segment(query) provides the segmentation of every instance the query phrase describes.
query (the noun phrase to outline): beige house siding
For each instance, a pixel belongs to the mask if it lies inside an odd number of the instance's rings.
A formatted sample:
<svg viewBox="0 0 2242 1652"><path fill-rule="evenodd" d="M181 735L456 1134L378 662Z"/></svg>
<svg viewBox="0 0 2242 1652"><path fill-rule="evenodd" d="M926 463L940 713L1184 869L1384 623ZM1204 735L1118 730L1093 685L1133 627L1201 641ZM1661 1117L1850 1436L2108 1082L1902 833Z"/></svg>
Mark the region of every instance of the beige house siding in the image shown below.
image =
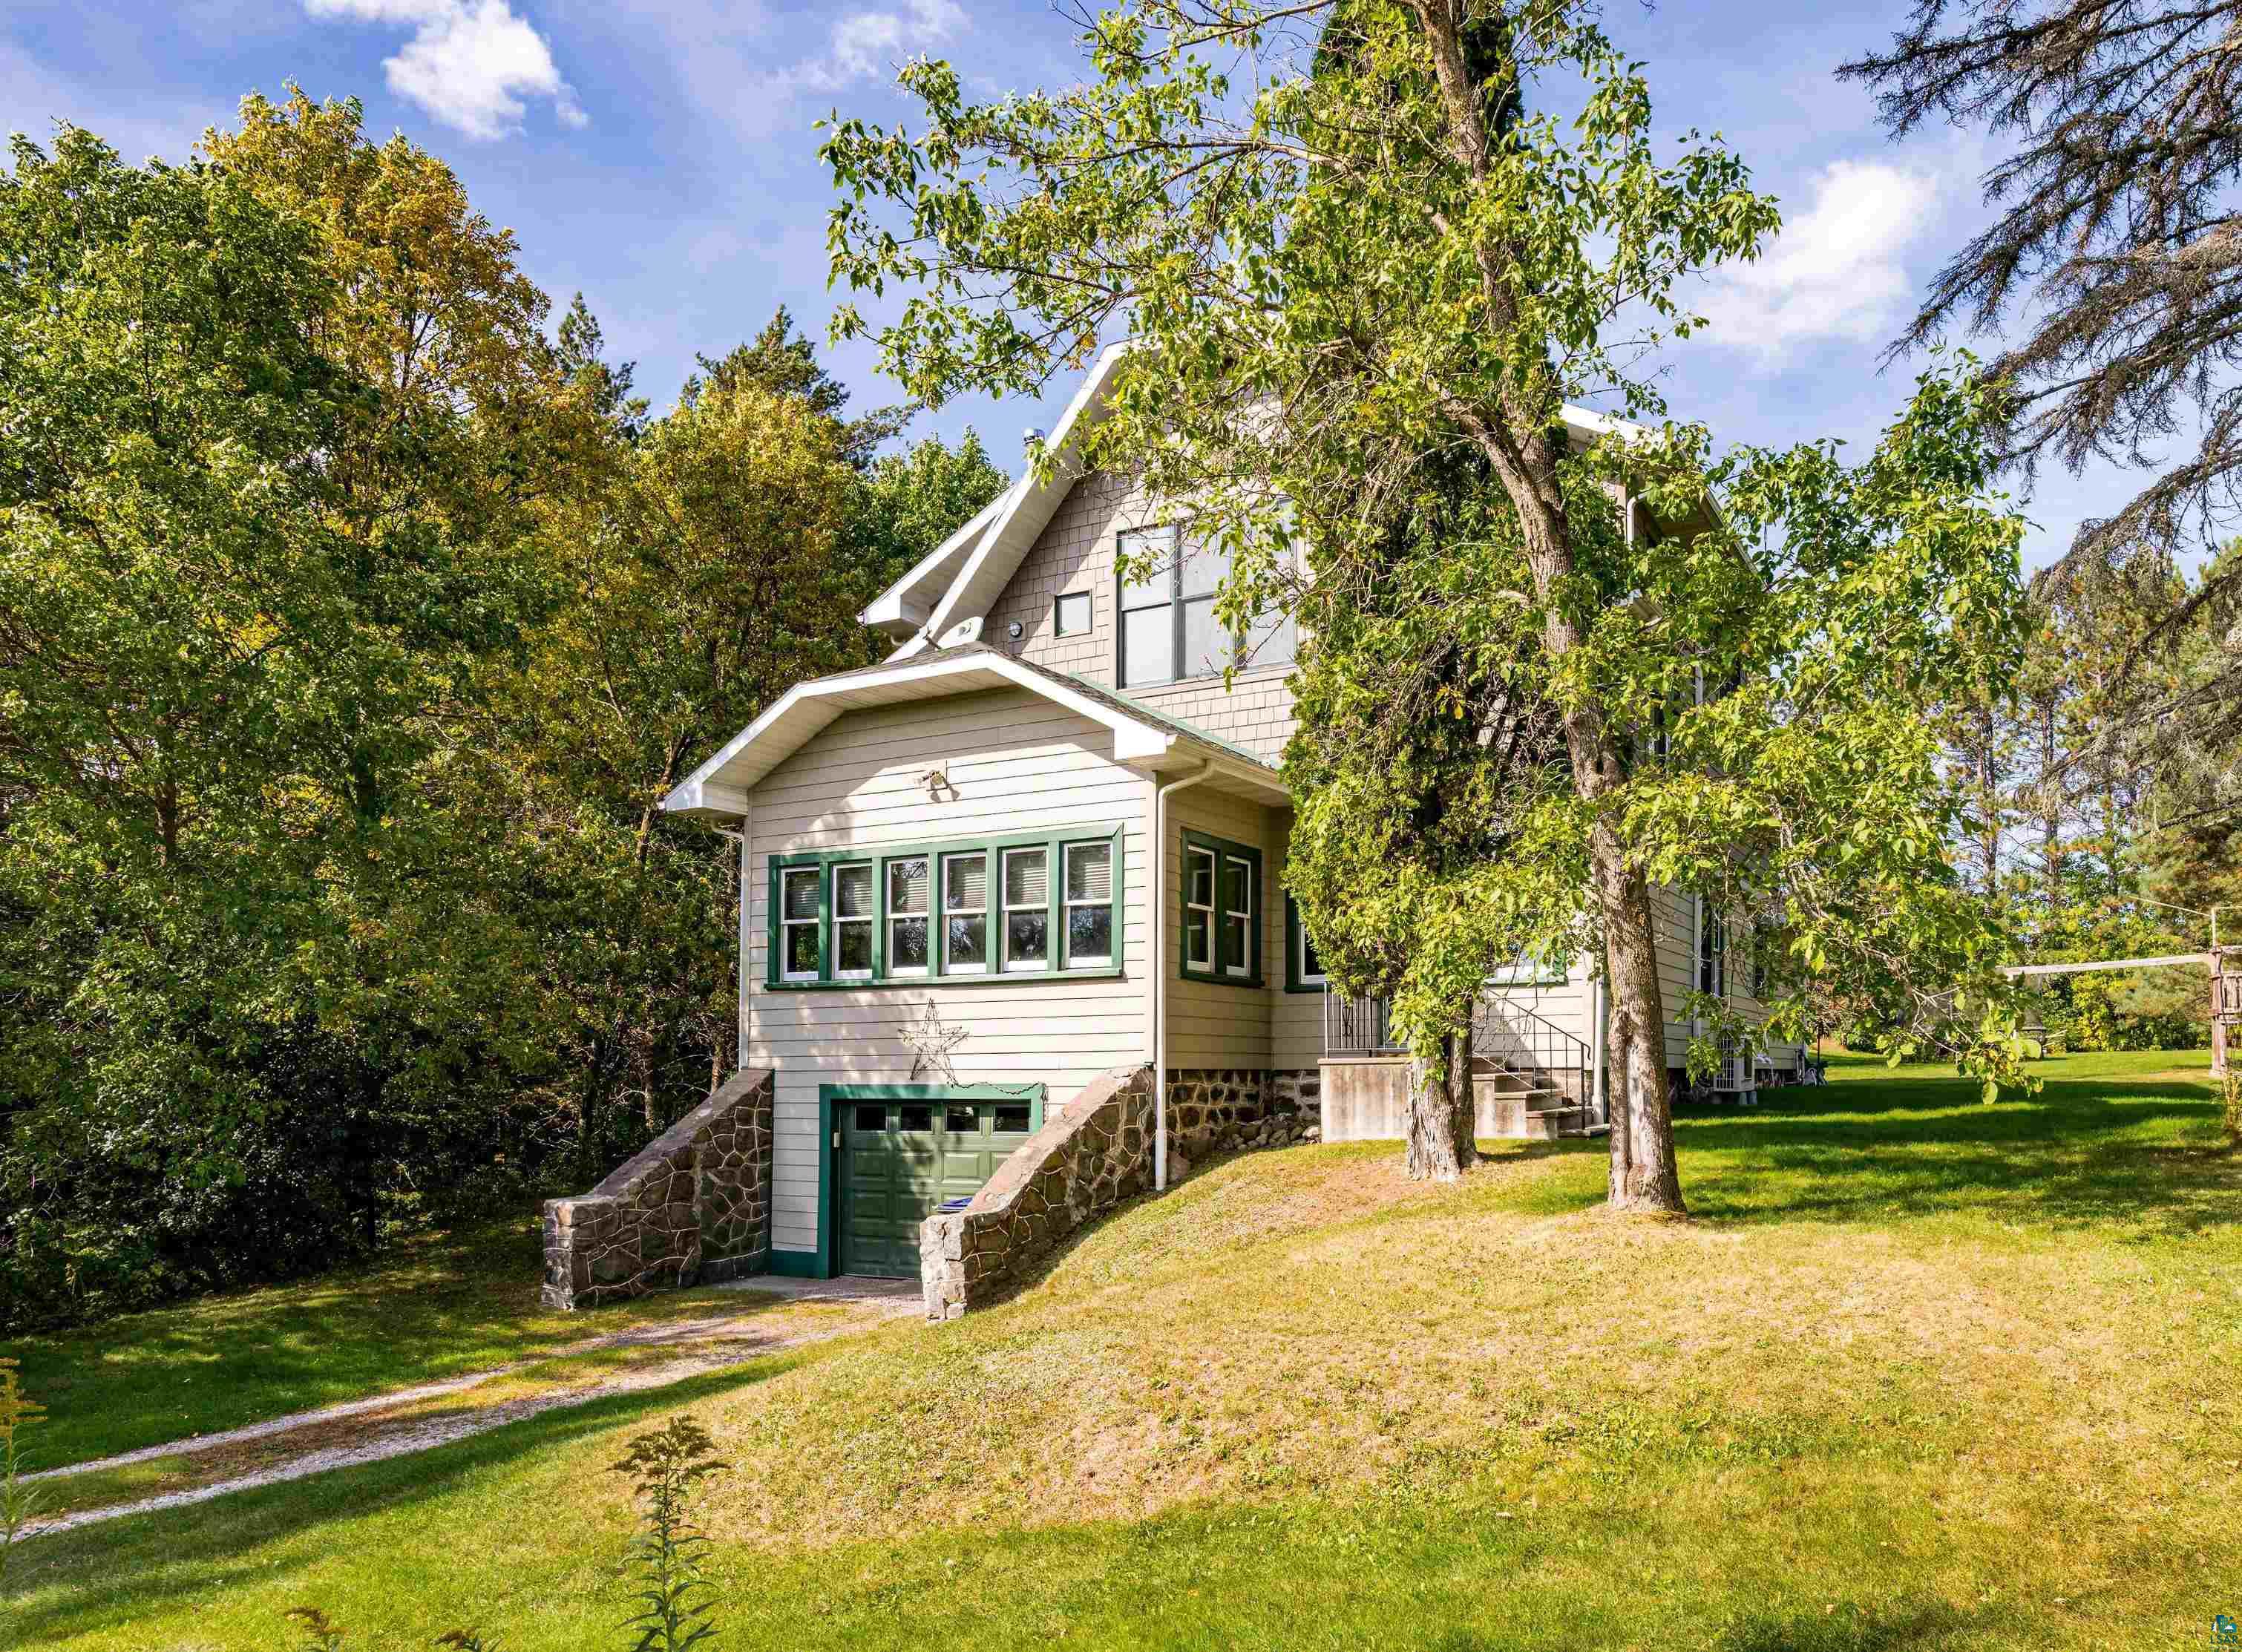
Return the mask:
<svg viewBox="0 0 2242 1652"><path fill-rule="evenodd" d="M1200 786L1175 792L1167 802L1168 841L1164 854L1163 978L1166 985L1166 1054L1170 1070L1212 1069L1269 1070L1272 1066L1272 982L1281 997L1283 919L1276 875L1274 810ZM1183 835L1187 829L1259 850L1262 856L1259 923L1263 946L1262 984L1257 987L1184 977L1180 967L1184 863Z"/></svg>
<svg viewBox="0 0 2242 1652"><path fill-rule="evenodd" d="M1111 761L1111 731L1024 690L946 698L845 714L768 776L753 796L748 953L750 1064L775 1068L774 1244L780 1251L814 1252L819 1240L818 1088L822 1084L910 1082L913 1058L899 1035L933 1000L943 1022L968 1031L950 1057L961 1083L1045 1083L1051 1105L1061 1104L1100 1072L1146 1059L1147 780ZM794 851L883 847L1122 824L1121 976L1070 981L926 982L903 986L775 990L766 985L770 856ZM939 767L956 790L950 801L930 802L921 776Z"/></svg>
<svg viewBox="0 0 2242 1652"><path fill-rule="evenodd" d="M1661 983L1666 1021L1667 1065L1676 1071L1685 1068L1691 1024L1675 1018L1695 983L1697 937L1695 904L1692 897L1655 886L1651 894L1657 917ZM1731 1007L1754 1026L1764 1024L1766 1010L1749 992L1749 958L1741 947L1741 937L1731 935L1728 957L1727 999ZM1768 1051L1780 1062L1800 1050L1796 1044L1776 1043Z"/></svg>
<svg viewBox="0 0 2242 1652"><path fill-rule="evenodd" d="M1139 523L1144 506L1140 494L1125 480L1095 472L1077 482L1028 552L988 614L982 639L1031 663L1071 674L1110 688L1114 685L1118 588L1113 573L1116 534ZM1092 628L1088 635L1060 639L1054 634L1054 602L1059 594L1085 592L1091 595ZM1008 636L1008 627L1017 621L1024 633L1017 641Z"/></svg>
<svg viewBox="0 0 2242 1652"><path fill-rule="evenodd" d="M1238 675L1227 687L1218 679L1196 681L1129 691L1130 697L1167 715L1181 719L1272 764L1279 763L1295 723L1289 665Z"/></svg>
<svg viewBox="0 0 2242 1652"><path fill-rule="evenodd" d="M1064 671L1111 689L1118 685L1118 589L1113 565L1117 534L1155 521L1142 494L1126 481L1099 472L1078 481L1034 543L987 615L981 639L1030 663ZM1242 672L1227 688L1219 679L1205 679L1127 691L1138 702L1192 724L1272 763L1279 760L1293 725L1288 666ZM1054 632L1056 597L1079 591L1091 598L1092 624L1089 634L1060 639ZM1014 622L1023 627L1020 639L1008 635Z"/></svg>

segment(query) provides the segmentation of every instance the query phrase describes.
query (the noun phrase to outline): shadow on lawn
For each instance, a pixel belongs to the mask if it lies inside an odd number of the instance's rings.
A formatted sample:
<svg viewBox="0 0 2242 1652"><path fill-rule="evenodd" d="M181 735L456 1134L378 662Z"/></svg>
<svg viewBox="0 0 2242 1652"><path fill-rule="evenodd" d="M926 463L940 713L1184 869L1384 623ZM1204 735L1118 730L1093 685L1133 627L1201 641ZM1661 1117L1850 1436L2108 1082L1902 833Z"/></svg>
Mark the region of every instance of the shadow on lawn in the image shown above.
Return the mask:
<svg viewBox="0 0 2242 1652"><path fill-rule="evenodd" d="M55 1467L430 1382L541 1357L638 1323L628 1304L569 1315L538 1306L542 1239L527 1218L513 1218L460 1233L411 1239L396 1252L320 1278L222 1293L60 1332L0 1341L0 1353L14 1353L54 1420L37 1443L39 1467ZM783 1300L701 1291L667 1298L672 1312L745 1316L784 1306Z"/></svg>
<svg viewBox="0 0 2242 1652"><path fill-rule="evenodd" d="M2219 1143L2219 1107L2205 1085L2172 1078L2051 1079L2038 1095L1982 1105L1974 1084L1958 1079L1855 1081L1823 1089L1772 1091L1758 1109L1677 1108L1685 1186L1693 1215L1713 1221L1851 1220L1979 1210L2050 1229L2125 1221L2174 1236L2242 1224L2242 1158ZM1690 1158L1719 1154L1744 1174L1691 1177Z"/></svg>
<svg viewBox="0 0 2242 1652"><path fill-rule="evenodd" d="M308 1537L329 1521L408 1509L442 1494L471 1474L603 1432L682 1411L699 1402L767 1380L816 1355L816 1349L799 1349L677 1383L547 1413L424 1453L326 1473L172 1509L96 1524L53 1537L27 1539L13 1552L7 1586L13 1602L0 1597L0 1613L21 1638L8 1644L37 1645L142 1618L167 1601L187 1596L214 1596L237 1586L285 1584L331 1552ZM614 1536L618 1553L629 1534L620 1521ZM52 1595L32 1607L28 1597L45 1590Z"/></svg>

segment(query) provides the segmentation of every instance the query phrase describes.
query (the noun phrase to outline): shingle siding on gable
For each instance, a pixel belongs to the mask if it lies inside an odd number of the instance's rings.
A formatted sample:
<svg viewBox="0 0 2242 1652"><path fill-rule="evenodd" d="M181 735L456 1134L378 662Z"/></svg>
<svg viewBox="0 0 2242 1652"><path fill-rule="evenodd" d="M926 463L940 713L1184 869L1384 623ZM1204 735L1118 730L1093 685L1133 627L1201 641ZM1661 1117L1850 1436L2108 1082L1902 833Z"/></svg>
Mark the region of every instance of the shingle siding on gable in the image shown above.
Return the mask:
<svg viewBox="0 0 2242 1652"><path fill-rule="evenodd" d="M1116 537L1122 531L1165 520L1151 510L1141 493L1125 479L1098 472L1078 481L1027 554L986 618L982 641L1034 664L1068 673L1110 688L1117 688L1117 583L1114 567ZM1286 668L1243 673L1227 691L1218 678L1128 691L1131 697L1171 715L1178 716L1272 763L1279 760L1294 723ZM1089 635L1063 638L1055 635L1055 599L1071 592L1087 592L1091 598L1092 626ZM1016 642L1007 634L1010 623L1020 623L1024 634Z"/></svg>
<svg viewBox="0 0 2242 1652"><path fill-rule="evenodd" d="M990 608L982 640L1035 664L1074 675L1108 688L1116 687L1113 654L1117 598L1114 568L1114 535L1142 520L1143 501L1137 490L1125 480L1098 472L1078 481L1024 559L1007 587ZM1092 599L1092 628L1087 635L1059 639L1054 633L1054 602L1057 594L1086 590ZM1023 638L1010 640L1006 627L1016 621L1024 626Z"/></svg>

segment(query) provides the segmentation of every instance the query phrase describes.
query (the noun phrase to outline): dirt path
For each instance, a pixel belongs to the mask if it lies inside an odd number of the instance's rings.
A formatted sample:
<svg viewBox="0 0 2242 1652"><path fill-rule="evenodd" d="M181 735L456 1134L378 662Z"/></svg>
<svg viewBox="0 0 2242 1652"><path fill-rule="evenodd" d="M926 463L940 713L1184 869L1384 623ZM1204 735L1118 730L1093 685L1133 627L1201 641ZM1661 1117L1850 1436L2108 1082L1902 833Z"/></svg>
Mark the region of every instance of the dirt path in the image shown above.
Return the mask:
<svg viewBox="0 0 2242 1652"><path fill-rule="evenodd" d="M758 1333L755 1324L782 1315L786 1310L717 1315L641 1327L595 1338L474 1373L26 1476L67 1485L70 1479L161 1460L218 1456L206 1478L181 1489L35 1520L23 1538L67 1531L98 1521L204 1501L235 1492L426 1451L544 1413L662 1387L919 1312L918 1282L852 1279L817 1282L758 1279L735 1288L839 1310L786 1329ZM658 1356L614 1373L595 1375L508 1399L440 1405L475 1389L560 1360L636 1350Z"/></svg>

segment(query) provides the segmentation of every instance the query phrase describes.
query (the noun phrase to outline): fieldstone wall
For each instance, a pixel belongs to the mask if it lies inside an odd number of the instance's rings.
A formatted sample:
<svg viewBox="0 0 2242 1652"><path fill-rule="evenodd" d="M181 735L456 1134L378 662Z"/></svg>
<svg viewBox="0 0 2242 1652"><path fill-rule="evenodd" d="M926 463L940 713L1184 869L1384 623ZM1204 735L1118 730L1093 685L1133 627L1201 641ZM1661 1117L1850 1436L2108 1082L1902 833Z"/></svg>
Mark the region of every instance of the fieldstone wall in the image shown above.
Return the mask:
<svg viewBox="0 0 2242 1652"><path fill-rule="evenodd" d="M1313 1125L1320 1122L1322 1078L1320 1067L1309 1069L1273 1071L1267 1074L1265 1087L1265 1113L1271 1118L1302 1117Z"/></svg>
<svg viewBox="0 0 2242 1652"><path fill-rule="evenodd" d="M1168 1126L1171 1145L1195 1157L1207 1151L1223 1138L1261 1120L1265 1107L1265 1072L1254 1070L1171 1070L1168 1075Z"/></svg>
<svg viewBox="0 0 2242 1652"><path fill-rule="evenodd" d="M545 1273L540 1299L550 1307L574 1309L697 1283L715 1282L762 1272L769 1261L774 1085L770 1068L743 1070L586 1195L547 1201L543 1208Z"/></svg>
<svg viewBox="0 0 2242 1652"><path fill-rule="evenodd" d="M922 1282L930 1320L955 1318L990 1299L1091 1216L1150 1186L1152 1179L1153 1087L1149 1066L1104 1073L1051 1116L1038 1132L1010 1156L963 1212L930 1217L921 1227Z"/></svg>
<svg viewBox="0 0 2242 1652"><path fill-rule="evenodd" d="M1263 1076L1263 1105L1257 1117L1242 1118L1218 1127L1202 1145L1217 1152L1249 1151L1320 1141L1322 1135L1321 1073L1319 1069L1272 1071ZM1171 1181L1177 1176L1176 1165L1171 1158Z"/></svg>

